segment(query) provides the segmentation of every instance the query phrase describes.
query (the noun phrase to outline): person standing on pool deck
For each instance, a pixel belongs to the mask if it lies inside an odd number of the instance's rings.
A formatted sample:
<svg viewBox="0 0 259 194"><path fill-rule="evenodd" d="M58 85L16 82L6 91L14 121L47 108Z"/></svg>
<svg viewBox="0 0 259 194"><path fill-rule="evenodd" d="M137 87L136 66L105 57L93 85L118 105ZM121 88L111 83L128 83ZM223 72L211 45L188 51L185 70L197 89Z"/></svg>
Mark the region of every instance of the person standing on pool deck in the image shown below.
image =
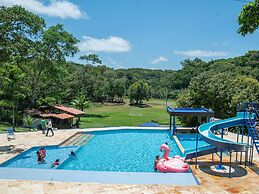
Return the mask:
<svg viewBox="0 0 259 194"><path fill-rule="evenodd" d="M47 124L47 131L46 135L47 137L50 130L52 132L52 136L54 136L54 132L53 131L51 119L50 118Z"/></svg>

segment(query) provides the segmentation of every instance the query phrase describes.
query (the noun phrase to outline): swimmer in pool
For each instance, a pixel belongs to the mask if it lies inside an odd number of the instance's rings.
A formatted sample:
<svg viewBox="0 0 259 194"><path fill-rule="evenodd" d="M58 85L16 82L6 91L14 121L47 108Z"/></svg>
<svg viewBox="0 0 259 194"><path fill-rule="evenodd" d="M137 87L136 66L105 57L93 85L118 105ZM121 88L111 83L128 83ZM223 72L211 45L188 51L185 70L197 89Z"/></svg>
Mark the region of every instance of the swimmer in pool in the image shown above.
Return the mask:
<svg viewBox="0 0 259 194"><path fill-rule="evenodd" d="M159 156L157 155L154 162L154 167L153 167L156 172L157 170L157 165L160 160Z"/></svg>
<svg viewBox="0 0 259 194"><path fill-rule="evenodd" d="M53 162L51 166L54 167L59 165L59 159L58 159L54 162Z"/></svg>
<svg viewBox="0 0 259 194"><path fill-rule="evenodd" d="M74 151L70 151L72 152L68 155L71 156L76 156L75 152Z"/></svg>

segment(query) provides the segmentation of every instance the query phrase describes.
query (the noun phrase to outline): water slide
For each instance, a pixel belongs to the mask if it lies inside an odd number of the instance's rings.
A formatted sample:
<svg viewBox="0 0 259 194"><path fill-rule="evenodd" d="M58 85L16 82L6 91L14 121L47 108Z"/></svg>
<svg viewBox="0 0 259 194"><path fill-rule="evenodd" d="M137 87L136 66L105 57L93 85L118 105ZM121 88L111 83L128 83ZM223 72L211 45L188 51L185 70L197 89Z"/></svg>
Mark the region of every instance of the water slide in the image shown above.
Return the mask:
<svg viewBox="0 0 259 194"><path fill-rule="evenodd" d="M190 159L196 157L208 154L217 152L221 149L226 149L228 150L241 152L242 151L246 151L247 145L246 143L239 143L224 139L219 137L215 135L212 131L224 128L227 128L246 124L246 120L248 120L248 114L245 114L245 112L237 112L237 116L235 117L223 120L220 120L203 124L199 126L198 130L202 138L206 143L210 144L211 147L210 147L206 149L199 149L197 153L195 152L188 153L186 156L186 159Z"/></svg>

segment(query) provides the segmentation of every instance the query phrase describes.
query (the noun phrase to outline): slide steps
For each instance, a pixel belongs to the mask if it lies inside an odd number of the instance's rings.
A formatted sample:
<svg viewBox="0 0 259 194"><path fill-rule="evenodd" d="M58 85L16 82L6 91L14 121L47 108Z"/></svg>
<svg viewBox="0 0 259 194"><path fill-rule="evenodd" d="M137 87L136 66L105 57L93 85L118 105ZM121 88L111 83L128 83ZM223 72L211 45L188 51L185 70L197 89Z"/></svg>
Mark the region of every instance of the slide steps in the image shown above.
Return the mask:
<svg viewBox="0 0 259 194"><path fill-rule="evenodd" d="M248 129L249 135L250 135L252 139L258 154L259 154L259 132L255 127L251 127L251 129L249 126L249 131Z"/></svg>

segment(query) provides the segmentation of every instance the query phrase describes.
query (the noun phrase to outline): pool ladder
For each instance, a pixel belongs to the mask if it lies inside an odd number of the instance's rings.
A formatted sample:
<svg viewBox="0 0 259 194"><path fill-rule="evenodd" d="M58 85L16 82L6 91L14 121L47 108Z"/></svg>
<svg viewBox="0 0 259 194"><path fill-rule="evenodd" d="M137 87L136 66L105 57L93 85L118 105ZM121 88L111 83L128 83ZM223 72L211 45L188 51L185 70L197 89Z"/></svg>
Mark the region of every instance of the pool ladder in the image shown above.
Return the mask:
<svg viewBox="0 0 259 194"><path fill-rule="evenodd" d="M95 135L90 134L80 133L76 133L75 135L61 143L59 146L61 147L70 146L78 146L87 144L94 136Z"/></svg>

